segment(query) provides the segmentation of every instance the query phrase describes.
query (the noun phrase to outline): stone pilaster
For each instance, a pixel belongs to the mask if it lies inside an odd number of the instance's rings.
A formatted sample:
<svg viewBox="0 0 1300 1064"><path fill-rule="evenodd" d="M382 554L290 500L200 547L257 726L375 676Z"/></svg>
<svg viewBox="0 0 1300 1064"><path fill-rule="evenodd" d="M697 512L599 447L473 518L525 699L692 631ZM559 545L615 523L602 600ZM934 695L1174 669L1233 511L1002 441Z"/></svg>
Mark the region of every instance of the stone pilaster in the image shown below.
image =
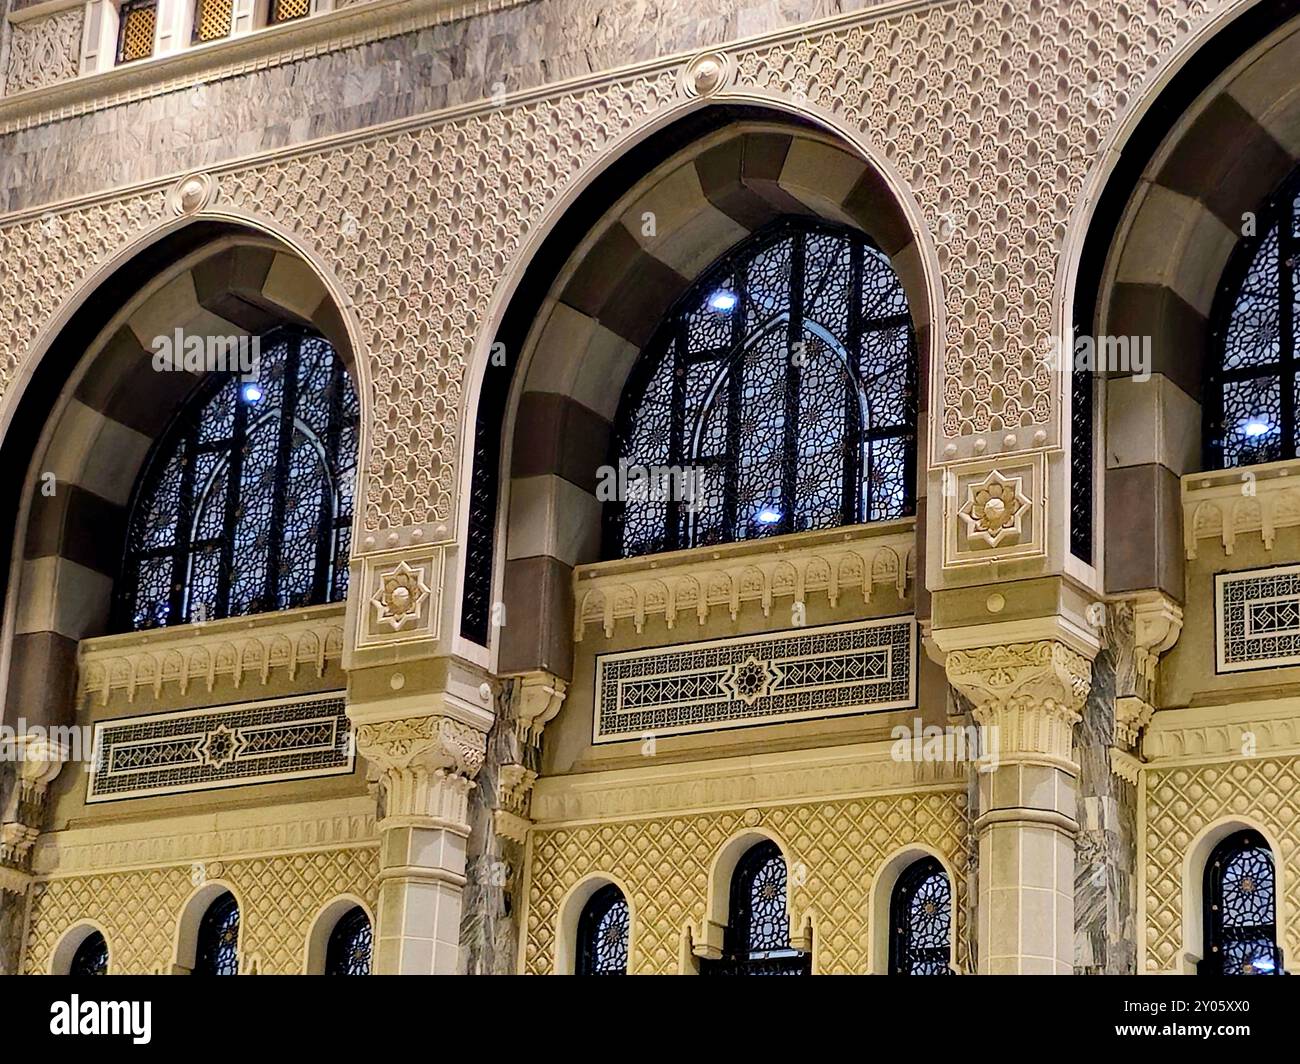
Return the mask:
<svg viewBox="0 0 1300 1064"><path fill-rule="evenodd" d="M466 884L466 845L469 835L468 798L484 759L486 731L451 716L432 714L357 724L357 746L379 788L381 848L374 970L377 974L457 974L460 970L460 934L463 890Z"/></svg>
<svg viewBox="0 0 1300 1064"><path fill-rule="evenodd" d="M1074 841L1078 828L1075 805L1078 768L1073 756L1073 732L1089 689L1091 658L1056 638L1029 642L952 649L944 660L950 683L972 702L974 717L984 730L986 756L978 771L979 814L975 824L978 843L978 970L982 973L1070 974L1074 965Z"/></svg>

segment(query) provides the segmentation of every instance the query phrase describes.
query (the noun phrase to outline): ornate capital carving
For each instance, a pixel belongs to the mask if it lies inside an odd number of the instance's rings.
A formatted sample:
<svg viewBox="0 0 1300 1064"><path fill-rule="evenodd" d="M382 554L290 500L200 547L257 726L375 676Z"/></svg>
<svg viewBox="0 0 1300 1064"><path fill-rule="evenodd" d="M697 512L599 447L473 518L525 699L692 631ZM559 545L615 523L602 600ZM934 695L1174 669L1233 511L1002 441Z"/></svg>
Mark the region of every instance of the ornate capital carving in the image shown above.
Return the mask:
<svg viewBox="0 0 1300 1064"><path fill-rule="evenodd" d="M0 864L26 871L32 848L39 836L44 815L48 785L56 778L69 754L68 748L43 735L27 734L18 736L3 744L16 761L12 787L6 798L0 819Z"/></svg>
<svg viewBox="0 0 1300 1064"><path fill-rule="evenodd" d="M1056 640L1041 640L1033 642L950 651L945 662L949 682L972 701L977 722L988 729L998 729L989 735L989 742L1003 761L1018 755L1046 755L1070 761L1072 753L1072 730L1088 694L1091 678L1091 662L1086 656Z"/></svg>
<svg viewBox="0 0 1300 1064"><path fill-rule="evenodd" d="M517 704L517 729L520 739L536 744L540 739L544 726L557 715L563 703L567 690L567 685L565 681L549 673L538 671L521 676Z"/></svg>
<svg viewBox="0 0 1300 1064"><path fill-rule="evenodd" d="M380 785L383 801L381 827L403 820L428 818L459 826L466 825L468 794L485 758L486 733L448 717L424 716L360 724L357 729L357 747Z"/></svg>
<svg viewBox="0 0 1300 1064"><path fill-rule="evenodd" d="M1154 701L1159 656L1172 647L1181 633L1183 614L1181 607L1162 592L1150 590L1133 599L1135 682L1138 688L1134 693L1150 702Z"/></svg>

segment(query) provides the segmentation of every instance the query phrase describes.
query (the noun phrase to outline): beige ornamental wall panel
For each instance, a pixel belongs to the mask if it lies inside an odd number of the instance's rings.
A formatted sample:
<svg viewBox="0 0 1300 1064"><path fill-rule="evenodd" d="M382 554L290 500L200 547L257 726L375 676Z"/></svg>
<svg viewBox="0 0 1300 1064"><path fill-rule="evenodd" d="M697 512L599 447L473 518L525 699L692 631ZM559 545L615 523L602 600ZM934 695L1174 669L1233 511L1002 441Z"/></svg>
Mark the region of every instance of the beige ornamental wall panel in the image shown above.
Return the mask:
<svg viewBox="0 0 1300 1064"><path fill-rule="evenodd" d="M291 974L303 972L307 940L319 912L341 895L359 896L373 911L377 888L378 854L373 846L104 872L38 881L33 888L25 967L27 974L49 974L52 955L64 933L87 920L99 926L109 946L109 971L113 974L169 974L175 961L177 923L188 901L205 879L195 877L200 868L207 881L224 883L240 901L240 973Z"/></svg>
<svg viewBox="0 0 1300 1064"><path fill-rule="evenodd" d="M637 974L682 974L683 937L688 924L699 942L709 896L710 868L726 842L746 832L774 835L784 843L791 887L790 911L798 929L811 919L815 974L868 973L872 883L888 859L901 849L917 846L938 854L953 874L953 914L957 924L954 969L969 971L965 915L969 825L964 791L947 790L927 793L879 795L846 800L708 812L634 821L610 822L536 831L531 835L528 907L524 916L523 971L528 974L552 974L564 900L573 888L591 876L603 876L626 887L632 918L628 971Z"/></svg>

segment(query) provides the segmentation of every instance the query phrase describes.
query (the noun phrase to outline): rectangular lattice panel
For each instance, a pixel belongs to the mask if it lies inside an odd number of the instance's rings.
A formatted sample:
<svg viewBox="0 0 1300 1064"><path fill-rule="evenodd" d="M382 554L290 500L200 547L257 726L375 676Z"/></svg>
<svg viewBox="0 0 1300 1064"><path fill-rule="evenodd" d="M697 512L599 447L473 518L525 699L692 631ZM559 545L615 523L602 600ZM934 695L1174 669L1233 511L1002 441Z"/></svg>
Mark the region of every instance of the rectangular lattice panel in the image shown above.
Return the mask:
<svg viewBox="0 0 1300 1064"><path fill-rule="evenodd" d="M306 16L310 11L310 0L272 0L270 22L275 23L281 23Z"/></svg>
<svg viewBox="0 0 1300 1064"><path fill-rule="evenodd" d="M152 55L156 28L156 0L128 0L119 6L119 29L117 53L117 62L124 63L146 58Z"/></svg>
<svg viewBox="0 0 1300 1064"><path fill-rule="evenodd" d="M1300 664L1300 564L1260 570L1217 574L1215 578L1216 606L1216 667L1218 672L1233 672Z"/></svg>
<svg viewBox="0 0 1300 1064"><path fill-rule="evenodd" d="M911 707L915 706L916 624L910 617L795 630L755 637L734 638L596 656L596 709L593 740L600 743L731 728Z"/></svg>
<svg viewBox="0 0 1300 1064"><path fill-rule="evenodd" d="M94 734L95 754L88 784L87 803L350 773L354 766L354 749L342 697L330 696L321 698L286 699L224 707L132 717L97 723Z"/></svg>
<svg viewBox="0 0 1300 1064"><path fill-rule="evenodd" d="M207 42L224 38L230 34L232 26L233 8L233 0L198 0L195 13L193 37L195 42Z"/></svg>

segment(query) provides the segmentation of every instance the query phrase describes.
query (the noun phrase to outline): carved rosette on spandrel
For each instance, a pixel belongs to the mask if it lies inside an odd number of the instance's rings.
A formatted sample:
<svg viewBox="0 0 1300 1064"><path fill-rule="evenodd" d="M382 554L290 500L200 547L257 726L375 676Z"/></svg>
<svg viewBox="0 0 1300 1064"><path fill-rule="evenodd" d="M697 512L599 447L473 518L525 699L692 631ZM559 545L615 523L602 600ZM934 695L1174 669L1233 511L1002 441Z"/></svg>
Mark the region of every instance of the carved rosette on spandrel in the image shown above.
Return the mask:
<svg viewBox="0 0 1300 1064"><path fill-rule="evenodd" d="M1078 722L1091 682L1091 660L1076 650L1054 639L949 652L945 664L949 682L972 702L975 719L985 730L990 749L1001 762L1020 760L1028 757L1056 759L1073 771L1073 726Z"/></svg>
<svg viewBox="0 0 1300 1064"><path fill-rule="evenodd" d="M378 782L382 797L381 829L406 825L426 826L433 824L467 830L467 798L485 758L486 733L449 717L421 716L358 725L356 733L357 750L367 761L372 778Z"/></svg>

